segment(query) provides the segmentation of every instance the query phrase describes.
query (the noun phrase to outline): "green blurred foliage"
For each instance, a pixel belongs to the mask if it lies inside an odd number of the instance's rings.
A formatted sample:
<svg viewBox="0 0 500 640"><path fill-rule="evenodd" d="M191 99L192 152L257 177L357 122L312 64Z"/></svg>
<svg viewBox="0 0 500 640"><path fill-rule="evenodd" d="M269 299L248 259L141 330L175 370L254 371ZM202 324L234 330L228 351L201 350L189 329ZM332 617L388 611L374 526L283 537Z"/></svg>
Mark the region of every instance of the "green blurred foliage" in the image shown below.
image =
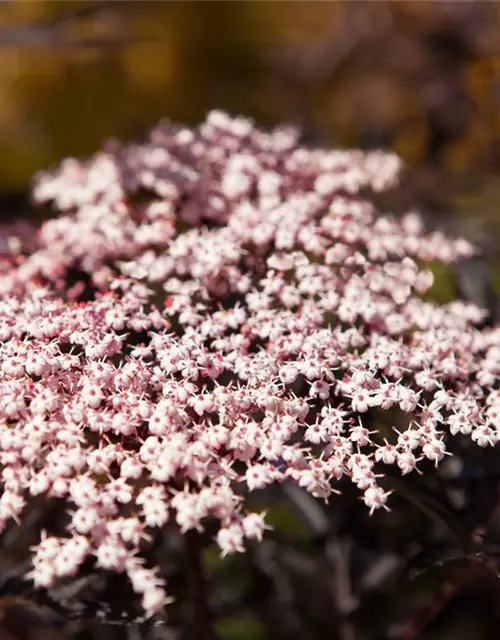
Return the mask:
<svg viewBox="0 0 500 640"><path fill-rule="evenodd" d="M434 277L434 281L432 286L423 297L427 300L431 300L439 304L446 304L456 299L457 295L457 290L455 278L449 266L442 263L434 262L429 265Z"/></svg>
<svg viewBox="0 0 500 640"><path fill-rule="evenodd" d="M287 505L283 503L278 503L271 505L263 505L260 511L265 509L267 513L266 521L275 531L275 536L278 536L281 541L290 542L297 544L301 542L307 541L310 535L304 526L296 516L292 513ZM259 511L259 508L252 505L253 510Z"/></svg>
<svg viewBox="0 0 500 640"><path fill-rule="evenodd" d="M215 627L216 632L222 640L265 640L269 637L266 631L265 626L255 619L248 617L238 617L230 618L228 617L219 619Z"/></svg>

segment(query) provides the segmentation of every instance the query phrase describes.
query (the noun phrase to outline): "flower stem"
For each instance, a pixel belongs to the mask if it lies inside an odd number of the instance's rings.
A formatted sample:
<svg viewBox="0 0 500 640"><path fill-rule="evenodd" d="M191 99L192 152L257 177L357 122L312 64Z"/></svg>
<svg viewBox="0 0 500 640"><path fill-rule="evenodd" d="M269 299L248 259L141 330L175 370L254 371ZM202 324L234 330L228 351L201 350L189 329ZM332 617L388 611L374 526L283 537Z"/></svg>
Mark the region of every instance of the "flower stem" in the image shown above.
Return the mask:
<svg viewBox="0 0 500 640"><path fill-rule="evenodd" d="M200 534L194 530L190 530L183 535L185 547L186 565L186 575L188 591L191 607L192 617L187 636L188 640L216 640L216 635L213 628L213 622L211 613L207 601L205 583L202 564Z"/></svg>

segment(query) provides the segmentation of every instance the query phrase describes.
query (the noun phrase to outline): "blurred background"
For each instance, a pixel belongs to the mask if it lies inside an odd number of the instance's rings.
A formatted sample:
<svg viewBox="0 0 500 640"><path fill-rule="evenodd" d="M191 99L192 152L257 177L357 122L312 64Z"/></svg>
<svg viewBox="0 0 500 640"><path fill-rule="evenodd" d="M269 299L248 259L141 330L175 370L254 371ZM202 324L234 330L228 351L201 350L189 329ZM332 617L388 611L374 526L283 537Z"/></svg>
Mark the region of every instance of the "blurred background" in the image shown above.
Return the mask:
<svg viewBox="0 0 500 640"><path fill-rule="evenodd" d="M3 0L0 7L0 221L10 223L39 215L29 205L29 185L33 173L67 157L91 154L109 138L138 139L161 117L196 124L213 108L250 116L263 126L294 122L302 129L304 143L329 147L381 148L396 151L408 163L401 188L383 206L396 211L418 206L431 225L465 234L481 246L484 257L461 274L464 293L482 303L489 289L500 291L500 2L279 2L55 1ZM500 586L494 546L485 558L469 548L477 532L498 533L498 462L481 460L475 470L455 476L450 490L462 492L456 501L442 477L429 486L420 481L398 488L402 496L392 512L369 519L354 495L346 495L331 508L319 506L293 490L262 497L277 531L246 556L219 561L216 549L208 544L203 556L210 587L209 597L217 637L230 640L323 640L494 639L500 637ZM4 579L0 602L0 638L128 638L184 638L183 623L190 611L173 609L172 625L162 630L133 626L107 627L79 622L54 626L11 598ZM27 541L17 539L12 548L4 541L0 571L6 573L6 553ZM449 296L449 284L444 277L438 283L437 298ZM175 589L182 562L170 568Z"/></svg>
<svg viewBox="0 0 500 640"><path fill-rule="evenodd" d="M5 0L0 6L0 187L6 193L26 190L33 172L69 155L91 154L109 137L128 139L142 136L150 125L162 117L197 124L212 107L252 116L263 126L292 121L302 127L305 141L314 144L393 149L418 172L413 185L437 208L464 208L482 215L495 208L500 152L500 7L496 2L235 2L159 2Z"/></svg>
<svg viewBox="0 0 500 640"><path fill-rule="evenodd" d="M463 233L483 246L496 270L500 268L496 247L500 234L500 174L500 2L353 2L153 1L3 0L0 9L0 219L27 214L26 196L32 174L69 155L89 155L109 138L138 139L161 117L196 124L212 107L250 116L263 126L286 122L300 125L306 144L394 149L411 168L399 194L388 205L397 210L419 205L433 223Z"/></svg>

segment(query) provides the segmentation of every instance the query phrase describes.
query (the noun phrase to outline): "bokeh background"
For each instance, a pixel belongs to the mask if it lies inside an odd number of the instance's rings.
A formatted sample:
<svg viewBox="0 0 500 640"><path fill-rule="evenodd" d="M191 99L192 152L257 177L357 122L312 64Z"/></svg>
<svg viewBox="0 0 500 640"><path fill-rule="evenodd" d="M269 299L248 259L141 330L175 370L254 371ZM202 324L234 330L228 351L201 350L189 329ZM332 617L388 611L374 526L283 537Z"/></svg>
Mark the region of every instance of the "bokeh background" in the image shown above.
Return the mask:
<svg viewBox="0 0 500 640"><path fill-rule="evenodd" d="M0 8L0 218L26 213L26 194L33 173L69 155L89 155L110 137L139 138L161 117L197 124L212 107L250 116L265 126L287 121L300 125L307 143L395 150L412 169L398 197L388 204L397 209L418 206L438 225L462 232L483 246L496 273L499 269L500 205L500 4L496 2L418 2L210 1L4 0Z"/></svg>
<svg viewBox="0 0 500 640"><path fill-rule="evenodd" d="M265 126L285 122L299 125L306 143L330 147L382 148L396 151L408 164L401 186L383 206L396 211L419 206L430 225L466 235L481 246L482 257L461 274L464 294L483 303L500 285L500 2L292 2L86 1L4 0L0 5L0 221L9 223L42 215L30 207L29 188L32 175L68 156L89 155L111 137L138 139L161 117L197 124L213 107L247 115ZM442 478L398 487L401 497L393 512L369 519L354 495L347 495L330 508L313 504L292 489L262 497L277 531L246 556L220 561L216 549L208 543L203 555L217 637L230 640L323 640L494 639L500 637L500 589L494 544L486 556L469 550L473 540L486 527L493 541L499 539L498 464L494 458L455 478L451 490L462 492L456 501ZM109 627L83 622L57 623L9 595L4 578L28 538L3 543L0 560L0 638L158 639L186 637L182 625L190 610L174 609L170 628L145 630L132 626ZM442 273L434 295L444 300L454 293L449 274ZM174 584L184 567L172 548ZM495 317L498 305L489 308Z"/></svg>
<svg viewBox="0 0 500 640"><path fill-rule="evenodd" d="M391 148L413 167L425 170L421 188L435 189L435 200L455 199L457 192L470 204L479 192L489 201L495 192L500 156L500 6L495 2L209 2L33 1L2 1L0 8L0 184L3 190L25 190L33 172L66 156L89 154L109 137L138 138L161 116L196 124L214 107L251 116L264 125L285 121L300 124L307 142L329 145Z"/></svg>

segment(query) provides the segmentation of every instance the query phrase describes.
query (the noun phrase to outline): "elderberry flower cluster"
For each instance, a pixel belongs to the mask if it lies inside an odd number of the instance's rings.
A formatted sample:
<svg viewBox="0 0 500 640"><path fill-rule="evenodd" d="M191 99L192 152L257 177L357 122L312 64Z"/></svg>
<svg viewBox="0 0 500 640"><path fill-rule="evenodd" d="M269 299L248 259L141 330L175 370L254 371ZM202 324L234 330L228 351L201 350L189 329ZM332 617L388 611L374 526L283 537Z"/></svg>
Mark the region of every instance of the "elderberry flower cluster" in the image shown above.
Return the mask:
<svg viewBox="0 0 500 640"><path fill-rule="evenodd" d="M482 447L497 444L500 431L500 393L494 389L500 372L499 328L477 328L485 313L473 305L457 301L441 307L420 297L433 285L429 261L451 263L473 253L468 242L425 233L417 213L399 219L378 213L369 196L397 184L399 160L389 153L309 149L300 145L296 130L282 128L263 133L248 120L213 111L196 130L162 122L142 145L110 146L87 161L67 160L55 171L36 176L33 198L40 204L52 203L61 213L41 226L32 253L12 255L0 268L0 460L1 466L0 529L20 520L35 495L66 500L68 520L65 536L44 534L34 550L32 578L36 586L51 587L59 579L76 575L89 556L100 568L126 573L149 616L162 609L168 599L164 579L140 558L154 531L174 520L182 533L215 522L222 555L243 551L247 540L261 540L266 528L265 514L248 512L244 502L249 493L289 480L326 501L343 478L355 484L370 513L386 505L389 493L381 482L386 473L410 474L427 460L438 466L448 452L450 436L464 435ZM92 293L81 299L83 280ZM75 272L82 282L69 284Z"/></svg>

